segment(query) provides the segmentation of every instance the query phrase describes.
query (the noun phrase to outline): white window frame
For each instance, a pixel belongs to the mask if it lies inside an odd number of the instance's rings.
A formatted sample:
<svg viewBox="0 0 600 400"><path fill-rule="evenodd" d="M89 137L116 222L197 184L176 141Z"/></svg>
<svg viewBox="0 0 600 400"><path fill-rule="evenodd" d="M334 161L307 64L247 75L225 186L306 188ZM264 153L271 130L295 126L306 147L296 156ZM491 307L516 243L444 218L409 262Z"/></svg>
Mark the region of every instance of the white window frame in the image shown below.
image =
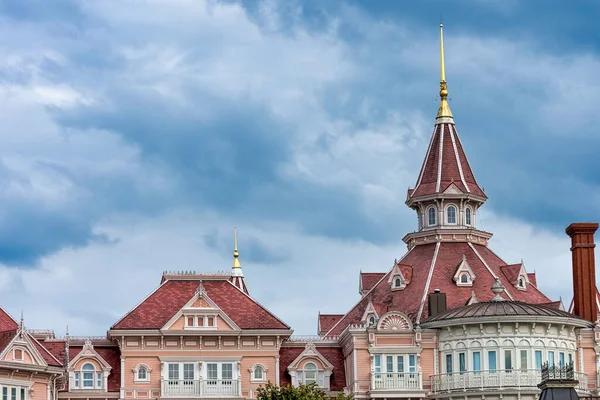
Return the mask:
<svg viewBox="0 0 600 400"><path fill-rule="evenodd" d="M263 364L257 363L252 366L249 371L250 373L250 380L251 382L262 383L267 382L267 369ZM257 378L256 379L255 374L257 370L261 370L262 372L262 376L261 378Z"/></svg>
<svg viewBox="0 0 600 400"><path fill-rule="evenodd" d="M437 220L438 218L437 213L437 209L434 205L430 206L426 209L426 220L427 224L426 225L430 227L433 226L437 225ZM434 218L433 219L433 223L431 223L430 216L430 210L433 210L433 214Z"/></svg>
<svg viewBox="0 0 600 400"><path fill-rule="evenodd" d="M468 226L473 226L473 210L471 209L472 208L468 206L466 207L465 208L465 225Z"/></svg>
<svg viewBox="0 0 600 400"><path fill-rule="evenodd" d="M445 221L447 225L457 225L458 223L458 207L454 204L450 204L446 206L445 211ZM454 209L454 222L450 222L449 217L449 209L453 207Z"/></svg>
<svg viewBox="0 0 600 400"><path fill-rule="evenodd" d="M20 347L16 347L12 349L13 355L13 361L18 362L24 362L25 360L25 349ZM17 358L16 356L16 352L19 351L21 352L21 358Z"/></svg>
<svg viewBox="0 0 600 400"><path fill-rule="evenodd" d="M0 384L0 400L28 400L29 398L31 388L25 386L7 385ZM12 395L14 390L14 398Z"/></svg>
<svg viewBox="0 0 600 400"><path fill-rule="evenodd" d="M147 365L143 363L141 363L136 366L132 371L134 374L134 382L137 383L149 383L151 380L151 373L152 369ZM146 377L142 379L138 376L141 370L145 370L146 372Z"/></svg>
<svg viewBox="0 0 600 400"><path fill-rule="evenodd" d="M308 361L303 365L302 369L298 369L297 374L297 381L299 385L307 385L313 383L312 379L309 381L307 381L306 376L307 371L315 373L315 379L314 381L319 388L324 389L329 389L329 382L330 376L326 376L324 369L319 369L319 367L316 363L312 361ZM314 365L315 369L309 369L305 368L309 365Z"/></svg>
<svg viewBox="0 0 600 400"><path fill-rule="evenodd" d="M217 329L218 325L218 315L214 314L199 315L195 314L184 314L184 329ZM193 325L189 325L189 320L191 317L193 320ZM213 324L211 325L208 324L209 319L212 319ZM198 324L200 319L202 319L202 325Z"/></svg>

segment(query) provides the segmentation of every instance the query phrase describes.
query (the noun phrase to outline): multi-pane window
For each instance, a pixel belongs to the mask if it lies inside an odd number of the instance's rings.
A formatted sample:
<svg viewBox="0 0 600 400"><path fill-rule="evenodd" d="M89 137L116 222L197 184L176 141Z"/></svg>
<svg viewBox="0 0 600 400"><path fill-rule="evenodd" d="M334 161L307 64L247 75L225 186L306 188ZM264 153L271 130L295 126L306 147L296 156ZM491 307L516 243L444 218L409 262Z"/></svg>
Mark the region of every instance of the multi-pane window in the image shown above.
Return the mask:
<svg viewBox="0 0 600 400"><path fill-rule="evenodd" d="M74 375L74 386L77 388L81 387L80 386L80 372L75 372Z"/></svg>
<svg viewBox="0 0 600 400"><path fill-rule="evenodd" d="M436 210L434 207L430 207L427 211L428 215L428 225L431 226L436 224Z"/></svg>
<svg viewBox="0 0 600 400"><path fill-rule="evenodd" d="M253 373L253 379L256 381L260 381L265 380L265 371L264 367L260 365L256 365L254 368Z"/></svg>
<svg viewBox="0 0 600 400"><path fill-rule="evenodd" d="M168 379L171 380L179 380L179 364L175 364L171 363L168 366Z"/></svg>
<svg viewBox="0 0 600 400"><path fill-rule="evenodd" d="M184 318L185 323L185 328L212 328L216 327L216 316L195 316L191 315Z"/></svg>
<svg viewBox="0 0 600 400"><path fill-rule="evenodd" d="M450 224L456 224L456 207L454 206L449 206L447 209L447 223Z"/></svg>
<svg viewBox="0 0 600 400"><path fill-rule="evenodd" d="M207 379L212 380L217 380L218 378L218 364L216 363L211 363L207 364Z"/></svg>
<svg viewBox="0 0 600 400"><path fill-rule="evenodd" d="M472 221L471 214L471 210L470 208L466 208L465 213L465 221L466 225L471 225L471 219Z"/></svg>
<svg viewBox="0 0 600 400"><path fill-rule="evenodd" d="M193 381L194 379L194 364L190 363L184 363L183 366L183 377L184 381Z"/></svg>
<svg viewBox="0 0 600 400"><path fill-rule="evenodd" d="M83 388L93 388L94 386L94 380L95 370L94 366L90 363L87 363L83 365L82 369L82 373L83 379L82 378Z"/></svg>
<svg viewBox="0 0 600 400"><path fill-rule="evenodd" d="M1 393L2 394L1 399L4 400L28 400L27 389L24 387L20 387L2 386Z"/></svg>
<svg viewBox="0 0 600 400"><path fill-rule="evenodd" d="M382 372L381 369L381 356L379 355L375 355L374 358L374 372L377 373L377 374Z"/></svg>

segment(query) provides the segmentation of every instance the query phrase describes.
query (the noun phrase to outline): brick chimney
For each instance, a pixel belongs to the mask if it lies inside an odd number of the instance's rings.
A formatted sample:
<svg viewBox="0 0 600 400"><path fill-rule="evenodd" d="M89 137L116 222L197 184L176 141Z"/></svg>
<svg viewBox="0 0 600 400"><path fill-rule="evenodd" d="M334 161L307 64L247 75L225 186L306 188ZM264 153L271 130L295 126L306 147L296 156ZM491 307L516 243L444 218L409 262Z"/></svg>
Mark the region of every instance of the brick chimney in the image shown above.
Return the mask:
<svg viewBox="0 0 600 400"><path fill-rule="evenodd" d="M598 318L598 312L596 300L595 259L594 254L594 233L599 227L598 223L574 223L568 226L565 232L571 237L572 243L571 249L572 253L573 287L574 296L573 303L573 313L578 316L591 322L595 323Z"/></svg>

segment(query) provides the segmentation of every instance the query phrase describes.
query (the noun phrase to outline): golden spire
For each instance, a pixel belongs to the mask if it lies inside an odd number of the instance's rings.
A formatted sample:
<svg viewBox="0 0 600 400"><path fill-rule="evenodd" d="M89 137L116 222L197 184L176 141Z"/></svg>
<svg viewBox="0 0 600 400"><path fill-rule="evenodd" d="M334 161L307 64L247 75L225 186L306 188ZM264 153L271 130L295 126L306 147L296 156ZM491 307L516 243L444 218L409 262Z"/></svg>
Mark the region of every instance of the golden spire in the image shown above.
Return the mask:
<svg viewBox="0 0 600 400"><path fill-rule="evenodd" d="M233 263L232 268L241 268L241 265L238 258L239 258L239 255L237 247L237 234L236 227L234 227L234 254L233 252L234 259Z"/></svg>
<svg viewBox="0 0 600 400"><path fill-rule="evenodd" d="M441 101L439 109L438 108L437 118L444 117L448 117L452 118L453 116L450 109L447 98L448 96L447 85L445 77L444 53L443 30L443 24L440 24L440 67L441 71L440 92L440 97Z"/></svg>

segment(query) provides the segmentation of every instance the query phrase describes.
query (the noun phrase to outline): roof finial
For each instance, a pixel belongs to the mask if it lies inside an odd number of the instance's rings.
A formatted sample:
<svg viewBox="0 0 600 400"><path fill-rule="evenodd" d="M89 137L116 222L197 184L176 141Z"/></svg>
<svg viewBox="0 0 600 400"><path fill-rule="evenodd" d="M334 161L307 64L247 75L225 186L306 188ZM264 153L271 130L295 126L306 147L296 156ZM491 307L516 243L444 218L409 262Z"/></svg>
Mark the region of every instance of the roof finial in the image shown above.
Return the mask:
<svg viewBox="0 0 600 400"><path fill-rule="evenodd" d="M445 75L444 49L443 34L443 25L444 24L440 23L440 70L441 74L440 89L440 96L441 102L440 106L438 110L437 118L446 117L452 118L453 116L450 110L447 98L448 96L447 85Z"/></svg>
<svg viewBox="0 0 600 400"><path fill-rule="evenodd" d="M502 284L498 278L495 278L495 281L491 288L492 292L496 295L495 296L491 301L504 301L504 298L500 295L504 292L505 288Z"/></svg>
<svg viewBox="0 0 600 400"><path fill-rule="evenodd" d="M232 268L241 268L241 265L238 258L239 256L238 250L237 247L237 230L235 226L234 228L234 254L233 252L234 259L233 263Z"/></svg>

